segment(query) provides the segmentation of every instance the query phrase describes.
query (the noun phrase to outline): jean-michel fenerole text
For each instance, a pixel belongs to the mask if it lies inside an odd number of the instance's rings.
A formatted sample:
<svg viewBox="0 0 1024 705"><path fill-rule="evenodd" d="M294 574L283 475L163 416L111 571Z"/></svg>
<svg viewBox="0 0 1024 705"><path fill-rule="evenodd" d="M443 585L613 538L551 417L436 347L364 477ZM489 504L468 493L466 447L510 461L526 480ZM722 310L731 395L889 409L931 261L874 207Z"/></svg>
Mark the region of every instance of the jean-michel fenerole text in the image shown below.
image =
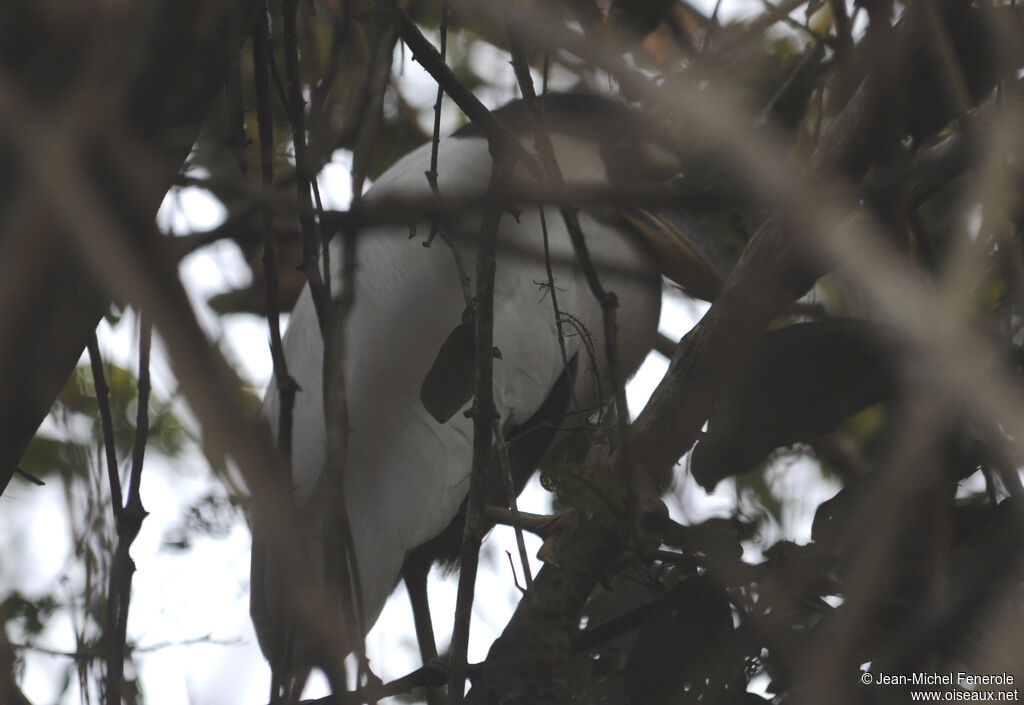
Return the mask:
<svg viewBox="0 0 1024 705"><path fill-rule="evenodd" d="M907 674L896 674L880 673L874 674L873 684L878 685L956 685L962 687L972 687L982 685L1013 685L1015 681L1014 675L1006 673L980 675L964 672L944 673L915 672Z"/></svg>

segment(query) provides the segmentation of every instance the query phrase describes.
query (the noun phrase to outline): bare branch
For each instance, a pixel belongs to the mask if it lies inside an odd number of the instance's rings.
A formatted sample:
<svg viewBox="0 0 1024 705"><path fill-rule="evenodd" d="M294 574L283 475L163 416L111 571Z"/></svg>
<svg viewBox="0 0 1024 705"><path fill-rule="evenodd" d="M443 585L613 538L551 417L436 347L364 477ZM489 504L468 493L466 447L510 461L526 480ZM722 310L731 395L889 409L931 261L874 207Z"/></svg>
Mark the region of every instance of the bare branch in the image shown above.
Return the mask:
<svg viewBox="0 0 1024 705"><path fill-rule="evenodd" d="M533 157L523 149L513 133L500 123L469 89L462 85L434 47L424 36L401 7L392 0L387 0L383 5L390 7L401 38L413 53L413 57L445 91L473 123L479 125L487 138L492 151L492 157L497 158L493 150L500 149L508 152L515 161L524 165L532 175L539 176L542 172L541 167Z"/></svg>
<svg viewBox="0 0 1024 705"><path fill-rule="evenodd" d="M263 206L260 210L263 247L263 263L265 286L266 308L275 381L280 403L277 436L277 445L284 465L291 477L293 411L297 389L295 379L289 374L281 337L278 268L278 252L277 239L272 231L269 208ZM273 124L269 94L268 71L270 57L268 17L264 8L258 15L253 29L252 44L255 92L259 142L261 185L264 191L269 192L273 187L273 163L274 159Z"/></svg>
<svg viewBox="0 0 1024 705"><path fill-rule="evenodd" d="M494 345L493 340L495 259L502 210L492 209L484 212L477 255L475 290L473 309L475 354L473 418L473 457L469 491L466 502L466 518L459 558L461 566L450 656L447 702L451 705L459 705L463 702L467 667L466 657L480 546L483 536L484 478L493 454L492 424L498 418L494 403L493 376ZM489 142L493 160L488 191L495 191L502 188L510 177L515 163L515 153L503 145Z"/></svg>
<svg viewBox="0 0 1024 705"><path fill-rule="evenodd" d="M112 562L108 588L107 617L103 640L107 664L105 687L106 702L113 705L121 702L124 663L126 652L128 611L130 604L132 577L136 567L129 554L130 548L147 514L141 502L140 491L141 475L149 428L149 412L150 380L149 367L152 327L144 314L140 320L138 393L136 429L126 504L121 509L120 488L112 499L115 509L117 544Z"/></svg>
<svg viewBox="0 0 1024 705"><path fill-rule="evenodd" d="M303 235L303 271L307 278L320 325L324 329L332 304L325 276L329 276L329 272L320 273L321 238L317 234L317 225L312 213L311 188L314 177L307 159L305 119L305 102L299 68L299 39L297 29L297 16L299 0L284 0L283 11L283 39L285 46L285 72L288 102L288 114L292 129L292 139L295 159L297 196L302 209L298 215Z"/></svg>
<svg viewBox="0 0 1024 705"><path fill-rule="evenodd" d="M110 391L105 379L102 360L100 353L96 336L94 331L87 345L103 434L103 441L113 512L116 521L122 510L122 494L114 434L109 403L109 395Z"/></svg>

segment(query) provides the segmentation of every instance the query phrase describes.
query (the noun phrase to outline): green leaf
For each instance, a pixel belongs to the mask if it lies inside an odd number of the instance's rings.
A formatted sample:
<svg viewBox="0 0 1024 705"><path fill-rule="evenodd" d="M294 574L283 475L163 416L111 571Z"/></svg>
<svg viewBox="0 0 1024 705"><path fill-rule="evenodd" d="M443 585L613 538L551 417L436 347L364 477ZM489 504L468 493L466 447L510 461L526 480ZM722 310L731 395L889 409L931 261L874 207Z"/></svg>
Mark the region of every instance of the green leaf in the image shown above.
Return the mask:
<svg viewBox="0 0 1024 705"><path fill-rule="evenodd" d="M626 490L624 483L606 467L568 462L549 464L541 473L541 483L545 489L556 494L560 502L569 507L590 511L608 511L619 513L625 510Z"/></svg>
<svg viewBox="0 0 1024 705"><path fill-rule="evenodd" d="M67 474L83 467L89 462L90 450L86 445L70 441L37 435L30 443L20 462L20 467L30 474L45 481L49 477L55 474Z"/></svg>
<svg viewBox="0 0 1024 705"><path fill-rule="evenodd" d="M60 438L39 434L32 440L19 465L27 472L42 479L55 473L70 474L88 466L94 457L96 445L103 437L102 426L91 369L85 365L76 368L55 403L52 413L58 421L84 416L89 423L88 440ZM103 369L110 392L108 399L117 457L121 463L129 458L135 441L138 391L138 380L134 373L117 365L106 364ZM174 413L171 404L152 394L150 399L148 447L170 458L182 452L190 438L189 432Z"/></svg>

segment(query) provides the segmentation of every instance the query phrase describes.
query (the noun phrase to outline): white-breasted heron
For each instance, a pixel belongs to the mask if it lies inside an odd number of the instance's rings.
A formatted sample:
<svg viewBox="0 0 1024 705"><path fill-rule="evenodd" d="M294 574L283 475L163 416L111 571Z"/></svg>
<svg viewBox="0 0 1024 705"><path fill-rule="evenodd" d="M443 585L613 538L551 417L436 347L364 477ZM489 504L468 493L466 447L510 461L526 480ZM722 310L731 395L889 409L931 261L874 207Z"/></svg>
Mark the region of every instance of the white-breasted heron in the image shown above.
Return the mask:
<svg viewBox="0 0 1024 705"><path fill-rule="evenodd" d="M448 243L422 246L431 224L418 223L419 237L411 238L408 224L365 228L357 238L353 301L344 328L343 371L349 423L343 492L354 542L367 629L372 625L401 575L405 578L418 615L426 610L426 573L435 561L454 564L471 472L473 421L465 415L473 396L472 321L465 318L467 302L452 249L456 250L472 276L481 219L479 210L444 225ZM564 426L592 416L611 398L600 303L590 289L558 206L540 206L522 201L517 213L500 218L495 286L493 391L517 492L523 486ZM623 376L632 375L656 341L664 274L695 296L713 298L722 279L716 258L685 217L665 203L646 207L610 197L606 202L589 202L576 213L603 288L617 295L618 348ZM647 117L610 98L562 93L541 98L544 121L565 184L561 194L518 166L508 189L540 195L547 189L553 202L573 192L612 193L657 185L678 170L678 161ZM322 391L323 342L310 292L305 290L295 307L283 342L288 369L300 387L293 408L292 466L295 504L308 516L331 510L314 490L327 464L328 445ZM487 140L470 124L439 143L438 184L440 198L470 199L486 195L492 163ZM281 594L285 581L261 542L261 531L273 531L255 521L251 610L263 651L269 656L282 633ZM428 143L399 160L382 175L364 197L368 205L406 198L422 202L432 194L426 175L432 148ZM535 126L525 102L517 101L494 113L533 152ZM263 408L276 433L280 399L272 381ZM343 249L337 237L330 247L334 281L341 278ZM505 486L496 477L486 489L488 502L506 504ZM320 665L296 643L293 661L300 666ZM418 635L424 641L423 622L417 616ZM556 293L558 317L550 298Z"/></svg>

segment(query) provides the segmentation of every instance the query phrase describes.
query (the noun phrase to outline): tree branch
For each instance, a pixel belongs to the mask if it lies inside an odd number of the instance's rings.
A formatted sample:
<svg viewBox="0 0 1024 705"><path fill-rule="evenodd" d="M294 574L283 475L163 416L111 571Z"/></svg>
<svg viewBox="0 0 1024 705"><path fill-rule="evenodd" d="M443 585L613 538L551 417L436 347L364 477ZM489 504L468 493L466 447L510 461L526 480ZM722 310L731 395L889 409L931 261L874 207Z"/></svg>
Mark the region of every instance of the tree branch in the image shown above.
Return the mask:
<svg viewBox="0 0 1024 705"><path fill-rule="evenodd" d="M260 210L266 309L275 382L279 396L279 414L277 434L277 444L282 461L290 478L291 474L293 415L297 384L289 372L284 352L281 333L278 270L278 241L272 230L270 210L265 204ZM269 194L273 187L274 129L269 92L270 39L267 14L265 7L258 15L253 27L252 44L256 106L259 143L261 186L264 192Z"/></svg>
<svg viewBox="0 0 1024 705"><path fill-rule="evenodd" d="M139 238L120 224L96 190L74 135L53 139L62 132L50 129L49 121L14 87L0 78L0 90L7 98L0 102L0 123L6 127L26 169L27 183L49 204L71 251L90 275L101 281L110 295L120 297L152 318L162 334L174 373L181 384L182 393L204 429L204 438L235 461L252 493L252 509L274 528L269 539L269 553L296 587L288 595L289 605L307 630L334 651L344 651L343 629L338 623L334 600L314 575L308 551L297 548L306 546L301 522L290 502L290 489L277 461L278 455L264 424L242 405L241 384L219 352L209 342L195 318L173 263L159 245L159 239L150 223L147 238Z"/></svg>
<svg viewBox="0 0 1024 705"><path fill-rule="evenodd" d="M139 364L136 432L134 441L127 500L122 509L120 487L111 488L117 534L117 541L109 578L104 648L107 658L107 669L105 683L105 702L111 705L120 704L127 637L126 633L132 581L135 565L129 554L130 548L147 514L141 502L140 491L141 475L149 428L148 410L150 391L149 364L152 328L144 313L140 319Z"/></svg>
<svg viewBox="0 0 1024 705"><path fill-rule="evenodd" d="M151 221L170 180L186 156L221 82L230 57L246 36L257 0L162 0L155 3L126 30L120 8L88 15L92 32L73 35L80 41L67 43L68 33L54 30L46 13L19 14L24 3L7 3L0 10L0 24L17 29L41 51L78 64L89 85L71 84L78 95L90 95L90 104L108 106L124 133L145 141L155 153L152 183L126 209L122 191L108 201L122 223ZM0 344L0 428L0 469L15 466L74 366L108 303L107 294L62 242L62 224L45 201L31 194L8 201L10 187L23 188L22 182L4 184L2 202L18 204L6 215L12 225L0 243L0 300L5 302L0 318L5 343ZM89 71L89 41L106 31L113 39L104 56L131 55L131 61L106 62L104 71ZM49 71L47 63L27 62L19 85L53 86L50 75L32 75L38 69ZM53 99L53 109L63 115L75 114L66 96ZM105 177L95 163L90 166L94 183L104 183ZM58 13L54 22L72 22L67 13ZM6 128L1 131L6 142L10 136Z"/></svg>
<svg viewBox="0 0 1024 705"><path fill-rule="evenodd" d="M329 288L329 272L321 272L321 238L317 236L317 225L313 215L311 196L311 189L315 174L311 171L307 156L305 120L305 102L299 67L299 40L297 30L297 17L299 0L283 0L283 39L285 47L285 76L288 102L286 110L291 124L296 173L296 188L300 206L299 219L303 237L303 256L302 269L307 278L322 334L326 332L326 325L332 305Z"/></svg>
<svg viewBox="0 0 1024 705"><path fill-rule="evenodd" d="M94 331L87 345L103 436L103 442L114 517L116 521L122 510L122 494L114 433L109 402L109 387L106 383L102 360L96 336Z"/></svg>
<svg viewBox="0 0 1024 705"><path fill-rule="evenodd" d="M413 56L452 99L473 123L480 127L487 139L495 159L494 149L506 150L516 162L523 164L532 175L539 176L543 173L541 166L520 144L516 136L495 117L476 97L472 92L461 83L444 61L440 54L423 35L403 9L393 0L378 0L380 4L390 8L401 38L412 52Z"/></svg>
<svg viewBox="0 0 1024 705"><path fill-rule="evenodd" d="M484 479L493 455L492 425L498 417L494 402L493 377L494 346L493 342L495 261L502 210L488 209L483 214L477 253L476 288L473 303L475 365L474 374L474 400L471 412L473 420L473 456L469 491L467 496L465 525L459 557L461 566L450 656L447 703L451 705L460 705L464 699L469 631L481 542L483 538ZM507 145L490 142L493 161L488 191L498 191L503 188L511 176L515 163L515 152L507 150Z"/></svg>

